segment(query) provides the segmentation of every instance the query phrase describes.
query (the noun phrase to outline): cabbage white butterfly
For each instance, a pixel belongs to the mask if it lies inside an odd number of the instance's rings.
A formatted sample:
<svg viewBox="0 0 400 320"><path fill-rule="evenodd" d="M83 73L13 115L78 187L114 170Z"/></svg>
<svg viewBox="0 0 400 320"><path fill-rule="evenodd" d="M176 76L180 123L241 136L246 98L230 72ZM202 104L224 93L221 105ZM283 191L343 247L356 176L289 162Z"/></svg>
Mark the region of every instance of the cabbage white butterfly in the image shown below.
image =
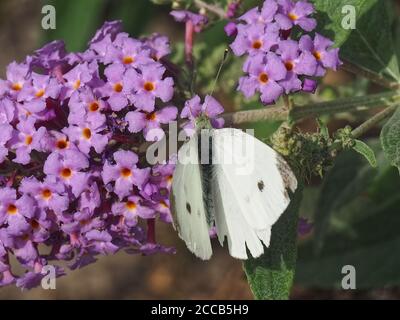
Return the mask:
<svg viewBox="0 0 400 320"><path fill-rule="evenodd" d="M290 201L287 190L294 192L297 187L297 181L295 175L282 157L274 150L259 140L241 130L231 128L211 129L198 131L179 149L177 163L173 178L171 198L174 226L190 251L203 260L210 259L212 252L209 229L215 226L219 241L222 247L226 237L231 256L240 259L248 259L247 248L252 257L257 257L264 253L263 245L269 246L272 226L278 219L287 207Z"/></svg>

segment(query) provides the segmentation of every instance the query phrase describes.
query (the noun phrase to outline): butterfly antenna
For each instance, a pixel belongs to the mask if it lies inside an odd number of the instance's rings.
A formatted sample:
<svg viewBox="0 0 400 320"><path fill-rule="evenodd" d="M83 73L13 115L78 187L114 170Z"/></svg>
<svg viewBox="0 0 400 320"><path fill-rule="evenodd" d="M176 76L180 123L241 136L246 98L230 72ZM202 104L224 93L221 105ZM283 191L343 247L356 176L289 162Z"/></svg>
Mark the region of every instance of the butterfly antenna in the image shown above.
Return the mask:
<svg viewBox="0 0 400 320"><path fill-rule="evenodd" d="M224 64L227 59L229 51L227 48L224 51L223 59L222 60L220 64L215 78L213 84L211 91L209 94L211 96L213 95L217 82Z"/></svg>

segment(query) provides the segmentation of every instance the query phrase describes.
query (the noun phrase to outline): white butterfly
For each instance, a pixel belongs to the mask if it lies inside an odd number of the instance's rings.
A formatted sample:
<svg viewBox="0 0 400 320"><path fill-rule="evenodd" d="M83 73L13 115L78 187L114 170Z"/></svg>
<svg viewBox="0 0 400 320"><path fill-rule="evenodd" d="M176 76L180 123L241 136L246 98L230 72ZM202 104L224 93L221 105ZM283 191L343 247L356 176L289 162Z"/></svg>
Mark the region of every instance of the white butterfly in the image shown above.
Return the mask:
<svg viewBox="0 0 400 320"><path fill-rule="evenodd" d="M294 192L297 187L297 181L292 171L280 155L271 148L252 136L240 130L231 128L212 129L195 133L180 149L178 153L178 160L173 179L171 197L174 225L179 235L186 243L188 249L201 259L205 260L211 258L212 250L209 232L210 228L215 226L220 244L227 238L230 253L234 258L248 259L247 248L252 257L257 257L264 253L263 245L269 246L272 226L278 219L287 207L290 201L287 189ZM211 160L209 164L203 164L206 159Z"/></svg>

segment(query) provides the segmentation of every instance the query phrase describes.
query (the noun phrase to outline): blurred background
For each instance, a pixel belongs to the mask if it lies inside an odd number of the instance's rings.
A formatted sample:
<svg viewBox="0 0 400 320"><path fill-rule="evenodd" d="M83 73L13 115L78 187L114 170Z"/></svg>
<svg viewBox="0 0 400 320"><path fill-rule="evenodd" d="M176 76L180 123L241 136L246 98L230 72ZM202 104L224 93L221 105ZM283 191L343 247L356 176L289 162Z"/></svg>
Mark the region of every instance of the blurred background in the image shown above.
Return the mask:
<svg viewBox="0 0 400 320"><path fill-rule="evenodd" d="M354 154L344 154L334 168L329 181L343 177L343 185L337 188L335 196L339 197L346 193L354 196L333 205L326 199L320 197L321 189L330 187L329 183L316 179L311 180L306 189L300 215L312 222L324 212L324 235L316 240L313 232L300 238L300 249L296 282L292 294L292 299L395 299L400 298L400 290L396 288L400 283L400 208L400 180L397 171L386 162L376 143L379 132L378 128L369 132L370 143L376 146L380 166L378 170L370 169L365 161ZM144 257L121 252L113 256L101 257L98 262L82 269L71 272L57 280L57 289L47 291L40 288L23 292L13 286L0 289L0 299L238 299L253 299L243 272L241 262L230 257L226 250L215 243L213 258L207 262L200 261L190 254L171 226L158 222L157 229L158 242L178 248L176 255L157 255ZM124 23L124 30L134 37L158 32L169 36L172 45L179 43L171 56L174 61L181 59L183 28L169 17L169 6L157 6L146 0L56 0L50 1L28 0L0 0L0 77L4 77L6 66L14 60L19 61L46 42L56 39L64 39L70 52L85 49L87 42L105 20L121 19ZM383 91L382 89L362 79L343 71L327 74L317 95L310 97L297 96L299 103L319 101ZM223 23L218 23L199 37L195 53L199 65L203 91L206 91L213 76L207 69L216 70L223 51L229 41L223 32ZM233 97L227 88L233 88L240 72L240 63L235 63L230 59L220 79L225 89L217 90L216 94L230 112L239 107L246 109L261 107L255 101L246 102ZM342 276L341 267L346 264L355 265L357 270L357 290L346 291L339 289ZM57 14L57 29L45 31L41 27L41 9L44 4L54 4ZM354 126L360 123L366 115L345 115L324 119L332 131L347 124ZM254 125L258 138L266 139L280 124L268 122ZM312 132L316 130L315 121L307 120L299 124L299 129ZM315 241L320 241L322 249L315 253ZM395 1L397 5L394 20L398 18L400 1ZM244 1L248 7L258 1Z"/></svg>

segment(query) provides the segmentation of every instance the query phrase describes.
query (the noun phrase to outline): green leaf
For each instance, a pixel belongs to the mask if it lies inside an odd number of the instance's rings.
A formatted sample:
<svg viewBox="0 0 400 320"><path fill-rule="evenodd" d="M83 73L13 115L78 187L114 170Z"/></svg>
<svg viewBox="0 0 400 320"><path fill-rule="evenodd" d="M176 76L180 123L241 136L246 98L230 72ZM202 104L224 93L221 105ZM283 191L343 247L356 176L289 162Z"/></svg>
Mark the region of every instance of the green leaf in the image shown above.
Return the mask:
<svg viewBox="0 0 400 320"><path fill-rule="evenodd" d="M400 169L400 108L397 108L394 114L385 125L384 125L380 135L382 147L387 158L391 163L393 165Z"/></svg>
<svg viewBox="0 0 400 320"><path fill-rule="evenodd" d="M326 242L326 237L333 214L347 204L364 190L365 186L369 184L378 172L369 166L363 166L363 161L361 157L351 152L347 151L341 153L336 159L334 165L326 175L322 185L320 195L317 202L315 217L314 230L315 235L314 248L315 252L321 251Z"/></svg>
<svg viewBox="0 0 400 320"><path fill-rule="evenodd" d="M340 287L342 277L341 270L344 265L353 265L356 269L357 289L374 288L400 284L400 258L397 253L400 245L400 237L398 231L400 227L400 217L397 212L400 205L400 195L392 194L382 203L380 204L357 197L351 205L338 212L338 217L332 221L332 225L336 226L336 230L327 237L324 250L316 256L310 242L299 249L298 267L296 273L296 283L306 286L325 288ZM352 221L355 212L360 212L364 216L356 221Z"/></svg>
<svg viewBox="0 0 400 320"><path fill-rule="evenodd" d="M377 162L374 151L365 143L364 142L359 140L355 140L355 144L353 147L354 150L359 153L365 157L372 167L377 167Z"/></svg>
<svg viewBox="0 0 400 320"><path fill-rule="evenodd" d="M340 47L340 54L341 58L361 68L385 77L392 81L400 82L400 75L399 64L395 50L388 11L394 9L391 1L373 0L336 0L332 1L322 0L311 0L315 5L317 12L316 17L318 21L317 32L335 40L335 46ZM356 11L356 28L347 30L342 27L342 21L347 15L341 11L344 7L349 5L354 7Z"/></svg>
<svg viewBox="0 0 400 320"><path fill-rule="evenodd" d="M338 192L338 196L342 198L342 205L331 212L324 235L325 243L323 250L315 253L315 239L310 239L300 245L296 273L296 282L304 286L324 288L340 287L342 277L341 270L344 265L352 265L356 268L357 276L357 289L376 287L381 287L400 284L400 256L396 254L400 245L400 239L398 231L400 227L400 218L398 211L400 204L400 197L398 191L400 187L400 179L395 170L384 157L383 152L379 150L378 141L369 141L368 143L376 153L379 166L375 169L371 168L357 153L347 152L348 156L363 164L356 169L358 173L353 180L349 180L344 192ZM312 208L306 208L306 210L313 211L321 210L318 203ZM342 166L354 162L354 160L342 161ZM336 167L336 171L348 172L344 168ZM348 193L347 201L344 201L343 193ZM305 191L305 203L310 193ZM331 185L333 190L335 181L332 181ZM339 185L337 191L344 187ZM322 189L320 195L324 195ZM313 195L310 200L315 199Z"/></svg>
<svg viewBox="0 0 400 320"><path fill-rule="evenodd" d="M329 130L327 126L321 119L317 118L316 120L318 124L321 135L326 139L324 140L328 140L329 138Z"/></svg>
<svg viewBox="0 0 400 320"><path fill-rule="evenodd" d="M288 299L292 285L296 266L297 248L297 232L298 212L302 197L303 188L299 186L292 198L290 205L272 228L272 235L269 248L265 248L265 254L258 258L251 258L243 262L245 272L252 291L256 299Z"/></svg>
<svg viewBox="0 0 400 320"><path fill-rule="evenodd" d="M79 51L84 49L88 40L93 36L97 26L101 25L102 21L102 13L105 7L106 3L105 1L92 0L74 0L62 1L53 0L45 2L54 6L56 10L56 21L57 27L53 30L47 30L43 31L44 42L48 42L54 40L64 40L69 51Z"/></svg>

